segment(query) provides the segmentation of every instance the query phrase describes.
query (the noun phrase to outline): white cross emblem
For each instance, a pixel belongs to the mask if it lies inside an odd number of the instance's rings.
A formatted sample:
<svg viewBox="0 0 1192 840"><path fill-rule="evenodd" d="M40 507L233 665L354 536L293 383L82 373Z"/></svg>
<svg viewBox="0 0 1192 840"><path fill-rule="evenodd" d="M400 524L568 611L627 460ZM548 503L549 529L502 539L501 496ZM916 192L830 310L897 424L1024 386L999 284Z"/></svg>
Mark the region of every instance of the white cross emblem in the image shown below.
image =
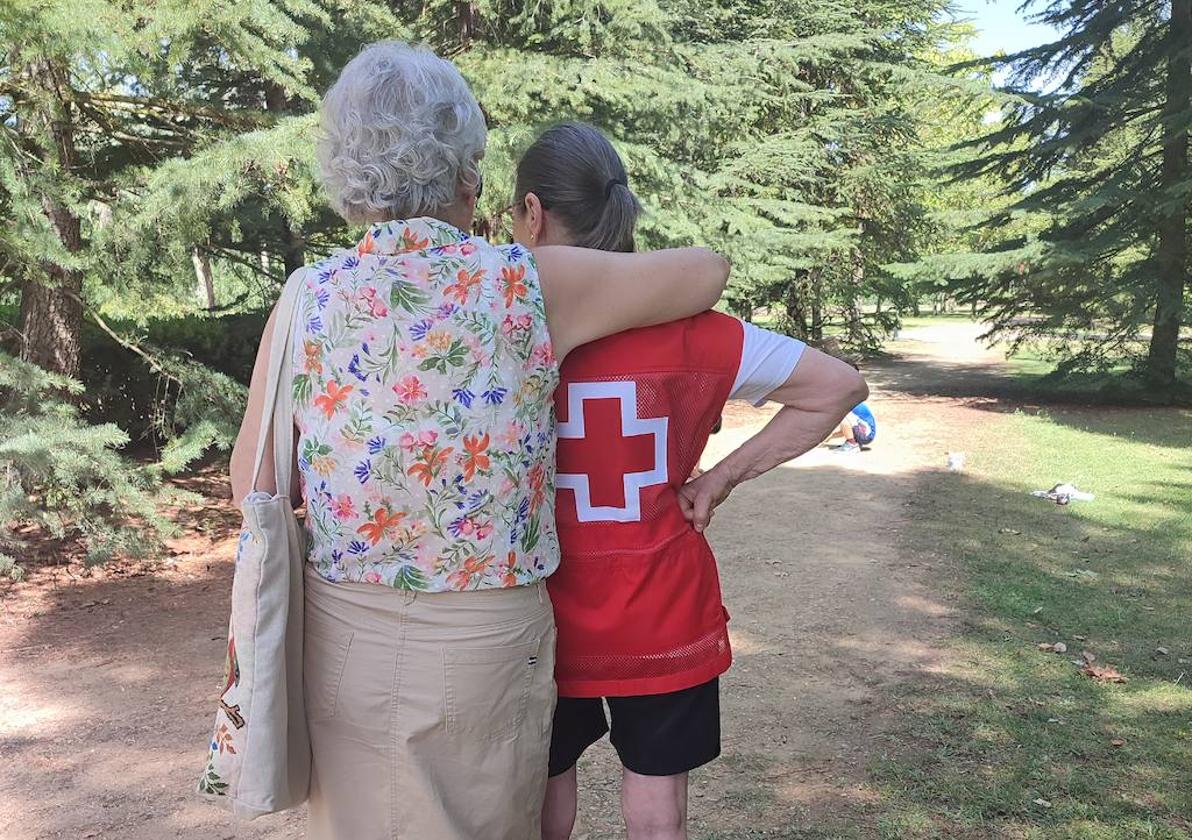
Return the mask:
<svg viewBox="0 0 1192 840"><path fill-rule="evenodd" d="M589 475L585 473L558 473L557 488L574 490L579 522L611 521L620 522L635 522L641 520L641 492L644 488L666 483L668 479L667 462L668 418L640 418L637 414L637 390L635 381L569 383L567 394L568 420L557 425L559 439L586 439L584 400L617 399L620 407L621 431L623 436L653 435L653 466L647 470L623 474L624 507L592 505Z"/></svg>

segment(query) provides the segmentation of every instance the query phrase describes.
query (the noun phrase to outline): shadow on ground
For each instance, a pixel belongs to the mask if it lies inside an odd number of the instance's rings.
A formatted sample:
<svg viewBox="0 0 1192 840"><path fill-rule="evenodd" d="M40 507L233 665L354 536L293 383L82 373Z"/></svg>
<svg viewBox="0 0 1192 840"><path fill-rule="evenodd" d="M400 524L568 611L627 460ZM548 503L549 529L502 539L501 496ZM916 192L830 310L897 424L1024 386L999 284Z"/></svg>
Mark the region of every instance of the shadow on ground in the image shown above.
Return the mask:
<svg viewBox="0 0 1192 840"><path fill-rule="evenodd" d="M268 818L240 828L220 811L191 795L202 766L222 667L232 564L229 544L225 558L185 563L169 575L139 575L114 580L82 581L50 591L34 613L0 628L0 751L5 769L0 780L0 835L7 840L111 838L146 840L175 837L236 838L294 837L299 833L297 816Z"/></svg>
<svg viewBox="0 0 1192 840"><path fill-rule="evenodd" d="M759 648L741 656L725 683L726 751L721 761L696 774L692 837L701 840L992 840L1123 840L1192 838L1192 802L1186 782L1192 769L1192 692L1185 685L1192 642L1185 629L1192 593L1175 555L1162 553L1124 569L1096 558L1129 556L1140 535L1129 529L1108 533L1010 489L966 476L927 473L908 514L918 523L905 534L914 549L943 589L973 589L965 604L975 616L950 643L948 660L911 653L921 641L913 602L902 603L906 627L892 633L860 618L849 633L813 651L800 642L831 616L801 600L797 581L745 603L748 611L778 613L784 617L749 634ZM956 534L930 534L980 509L986 512L958 552L941 553ZM1126 676L1126 684L1099 683L1079 671L1085 649ZM871 591L872 581L861 573L837 604L850 617ZM1068 639L1069 656L1040 651L1038 643ZM590 838L615 836L609 826L593 826ZM1076 563L1096 575L1069 576ZM1167 656L1154 653L1159 642L1170 646ZM746 571L726 563L726 575ZM863 744L861 757L847 751Z"/></svg>
<svg viewBox="0 0 1192 840"><path fill-rule="evenodd" d="M735 492L713 526L737 660L723 682L723 758L692 776L692 837L701 840L916 838L1099 840L1188 839L1192 707L1179 659L1192 657L1186 620L1192 609L1186 560L1178 555L1178 535L1099 527L1025 495L1022 488L922 469L875 470L886 454L875 448L874 459L778 470ZM230 534L166 575L71 583L44 592L35 611L0 623L0 757L0 834L5 840L215 838L281 839L300 835L301 813L238 826L190 793L202 763L221 669L231 571ZM577 840L621 837L614 757L605 743L580 767L585 791ZM1064 656L1040 652L1036 644L1064 639L1123 671L1128 684L1095 684ZM1143 486L1132 491L1141 502L1179 517L1167 491ZM1114 435L1113 419L1060 411L1103 435ZM902 384L935 394L921 362ZM953 422L959 409L942 407L930 424ZM1184 433L1155 424L1156 442ZM957 608L962 598L970 619L962 625ZM896 449L890 433L879 444Z"/></svg>
<svg viewBox="0 0 1192 840"><path fill-rule="evenodd" d="M997 410L1013 410L1019 407L1062 406L1120 410L1126 405L1141 410L1172 405L1190 406L1189 386L1186 382L1170 393L1145 389L1139 380L1105 374L1073 374L1065 378L1015 372L1006 362L1000 350L990 349L981 354L958 353L958 358L941 357L929 346L912 340L890 344L890 355L866 363L863 370L872 387L900 398L953 398Z"/></svg>
<svg viewBox="0 0 1192 840"><path fill-rule="evenodd" d="M776 471L741 490L718 518L715 539L721 556L738 662L724 682L724 757L698 776L693 789L693 837L766 826L786 831L817 826L836 811L865 821L877 799L864 778L890 688L935 666L931 645L951 623L950 611L915 581L921 569L899 566L886 548L901 514L908 476L874 477L855 469L828 466ZM299 834L300 813L239 827L190 793L202 763L221 672L232 549L225 538L216 552L178 564L169 576L76 582L45 592L36 612L0 628L0 670L5 690L0 702L0 750L6 764L0 794L0 826L4 840L89 837L152 840L173 837L283 838ZM584 768L601 796L585 825L591 839L618 837L619 816L614 779L597 760L598 780ZM844 539L851 527L845 512L871 506L876 530Z"/></svg>
<svg viewBox="0 0 1192 840"><path fill-rule="evenodd" d="M928 474L914 500L914 526L903 534L909 549L948 552L956 577L940 583L970 593L962 605L970 619L946 670L902 687L898 711L906 741L890 744L874 768L882 799L881 836L904 838L1031 838L1103 840L1149 837L1185 840L1192 835L1192 791L1192 691L1187 684L1192 642L1185 620L1192 606L1192 584L1181 548L1187 538L1186 511L1168 510L1168 527L1110 529L1024 495L1020 488L997 485L968 475ZM1103 684L1081 673L1087 651L1095 664L1117 668L1129 682ZM1063 655L1040 650L1037 645L1060 641L1069 648Z"/></svg>

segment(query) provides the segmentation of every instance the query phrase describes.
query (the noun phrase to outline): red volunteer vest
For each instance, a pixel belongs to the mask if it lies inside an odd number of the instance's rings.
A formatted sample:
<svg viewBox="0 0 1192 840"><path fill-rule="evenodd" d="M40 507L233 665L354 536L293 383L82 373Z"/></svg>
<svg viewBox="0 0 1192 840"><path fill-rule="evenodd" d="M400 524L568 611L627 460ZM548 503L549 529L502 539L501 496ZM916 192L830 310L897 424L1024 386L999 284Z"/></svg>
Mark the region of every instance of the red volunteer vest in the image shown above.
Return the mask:
<svg viewBox="0 0 1192 840"><path fill-rule="evenodd" d="M561 697L627 696L667 693L701 684L728 670L731 654L715 558L705 537L695 532L680 512L676 492L689 476L731 391L742 357L743 329L736 319L712 312L678 322L622 333L582 347L566 357L555 397L558 426L557 517L562 553L560 569L547 580L558 627L556 678Z"/></svg>

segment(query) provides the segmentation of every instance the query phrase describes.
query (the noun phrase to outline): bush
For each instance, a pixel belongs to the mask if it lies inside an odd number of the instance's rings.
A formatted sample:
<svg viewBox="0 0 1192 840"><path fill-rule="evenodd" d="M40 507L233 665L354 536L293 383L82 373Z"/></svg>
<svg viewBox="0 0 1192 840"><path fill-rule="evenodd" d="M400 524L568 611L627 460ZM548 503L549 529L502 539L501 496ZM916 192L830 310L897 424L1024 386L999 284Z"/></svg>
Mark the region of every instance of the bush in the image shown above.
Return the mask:
<svg viewBox="0 0 1192 840"><path fill-rule="evenodd" d="M246 405L247 388L227 375L186 357L171 353L158 361L170 382L166 389L166 398L159 403L160 412L154 432L166 443L160 454L160 467L167 473L178 473L211 450L229 452L233 446Z"/></svg>
<svg viewBox="0 0 1192 840"><path fill-rule="evenodd" d="M52 374L0 351L0 573L16 579L24 573L19 554L28 546L25 537L30 531L58 539L76 539L84 546L88 564L103 562L113 556L150 557L161 553L163 538L174 531L172 524L159 514L159 506L168 499L152 468L140 467L121 457L118 450L128 442L128 435L113 423L89 424L72 401L84 392L81 382Z"/></svg>
<svg viewBox="0 0 1192 840"><path fill-rule="evenodd" d="M93 422L111 422L128 431L132 438L165 445L171 470L177 468L178 455L185 449L188 463L206 446L228 449L243 414L246 391L267 312L221 316L150 320L141 328L123 322L110 322L113 330L145 349L163 369L155 372L142 357L116 344L107 334L88 322L84 335L82 382L86 391L86 415Z"/></svg>

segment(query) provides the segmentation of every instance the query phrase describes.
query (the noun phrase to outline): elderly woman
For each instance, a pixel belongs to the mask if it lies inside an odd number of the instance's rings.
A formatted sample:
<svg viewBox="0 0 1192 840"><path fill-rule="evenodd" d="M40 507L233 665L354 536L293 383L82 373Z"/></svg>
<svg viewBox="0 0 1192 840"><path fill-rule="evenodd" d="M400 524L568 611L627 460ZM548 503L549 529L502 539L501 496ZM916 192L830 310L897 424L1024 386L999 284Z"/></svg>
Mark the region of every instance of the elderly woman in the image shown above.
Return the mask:
<svg viewBox="0 0 1192 840"><path fill-rule="evenodd" d="M310 807L310 837L343 840L528 840L538 838L553 707L554 621L544 582L560 561L554 514L555 431L551 409L559 362L575 347L608 334L696 314L715 303L727 278L727 263L706 249L685 249L633 255L559 247L496 246L468 234L481 186L479 166L487 138L481 110L455 66L424 49L391 42L371 45L349 63L323 102L319 159L330 201L347 221L370 225L359 243L307 268L293 335L296 454L308 535L305 678L314 767ZM246 415L232 460L233 493L239 500L250 490L251 451L261 420L266 365L258 358ZM260 346L268 348L272 319Z"/></svg>

